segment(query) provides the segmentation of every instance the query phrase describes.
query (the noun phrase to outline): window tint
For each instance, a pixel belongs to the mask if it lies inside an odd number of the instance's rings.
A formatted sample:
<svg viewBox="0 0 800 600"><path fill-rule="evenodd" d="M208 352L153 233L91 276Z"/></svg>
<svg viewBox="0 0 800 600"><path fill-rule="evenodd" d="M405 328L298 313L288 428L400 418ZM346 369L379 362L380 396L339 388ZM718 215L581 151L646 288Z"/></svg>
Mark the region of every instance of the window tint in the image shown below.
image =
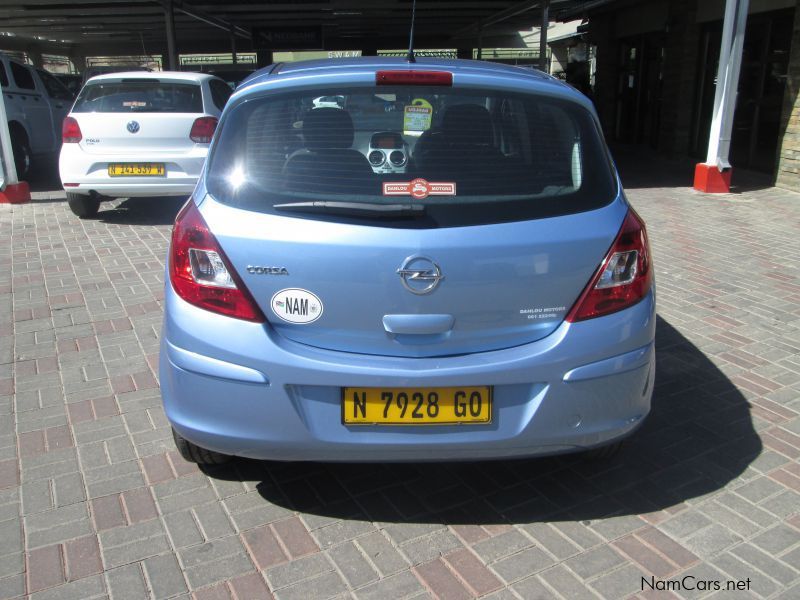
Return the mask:
<svg viewBox="0 0 800 600"><path fill-rule="evenodd" d="M46 71L37 69L37 71L46 89L49 96L54 99L69 101L73 99L73 96L67 88L55 77Z"/></svg>
<svg viewBox="0 0 800 600"><path fill-rule="evenodd" d="M9 83L8 77L5 68L4 64L0 61L0 86L4 87L4 88L8 87Z"/></svg>
<svg viewBox="0 0 800 600"><path fill-rule="evenodd" d="M72 110L73 112L148 113L172 112L177 113L202 113L203 109L201 89L199 85L191 83L162 83L157 80L124 80L120 82L100 82L87 84L80 93Z"/></svg>
<svg viewBox="0 0 800 600"><path fill-rule="evenodd" d="M231 95L233 91L227 83L217 80L210 80L209 84L214 105L220 110L222 111L228 99Z"/></svg>
<svg viewBox="0 0 800 600"><path fill-rule="evenodd" d="M425 226L438 227L528 219L594 209L611 202L617 191L605 148L590 113L575 103L537 95L414 86L325 90L267 96L240 104L227 118L209 159L208 190L218 201L253 210L294 215L299 203L339 201L373 207L402 204L424 215ZM342 109L321 102L328 97L340 100ZM308 218L330 218L324 214L307 214Z"/></svg>
<svg viewBox="0 0 800 600"><path fill-rule="evenodd" d="M9 62L13 78L18 88L25 89L35 90L35 83L32 74L28 68L15 62Z"/></svg>

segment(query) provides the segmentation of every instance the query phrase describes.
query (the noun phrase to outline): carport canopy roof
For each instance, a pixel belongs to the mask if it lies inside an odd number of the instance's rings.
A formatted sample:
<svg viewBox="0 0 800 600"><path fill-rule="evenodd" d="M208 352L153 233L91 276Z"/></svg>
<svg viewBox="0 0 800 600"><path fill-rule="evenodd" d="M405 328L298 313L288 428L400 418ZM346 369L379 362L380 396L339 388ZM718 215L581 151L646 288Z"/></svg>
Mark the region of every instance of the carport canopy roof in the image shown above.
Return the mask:
<svg viewBox="0 0 800 600"><path fill-rule="evenodd" d="M179 53L231 52L231 39L235 34L237 51L288 49L370 50L407 47L412 0L233 0L222 2L203 0L172 0L176 40ZM83 55L162 54L167 53L165 7L171 2L161 0L0 0L0 49ZM478 46L480 36L483 46L510 44L517 32L540 26L542 0L418 0L416 10L416 48L472 48ZM308 32L311 47L267 47L273 35L288 32ZM569 0L550 0L550 19L557 19L559 13L592 3Z"/></svg>

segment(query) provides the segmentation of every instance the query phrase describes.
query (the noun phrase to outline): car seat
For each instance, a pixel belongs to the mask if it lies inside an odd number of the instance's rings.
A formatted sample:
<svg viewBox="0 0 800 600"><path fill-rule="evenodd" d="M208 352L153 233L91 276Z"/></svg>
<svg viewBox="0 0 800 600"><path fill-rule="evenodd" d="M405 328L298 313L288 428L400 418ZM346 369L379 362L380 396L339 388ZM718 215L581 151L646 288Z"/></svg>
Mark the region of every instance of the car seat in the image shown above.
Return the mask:
<svg viewBox="0 0 800 600"><path fill-rule="evenodd" d="M421 176L432 178L445 178L459 181L459 185L462 191L478 192L480 188L489 187L488 177L494 180L505 166L505 158L501 151L494 146L494 129L490 113L485 107L475 104L461 104L448 107L442 115L441 126L436 130L431 130L420 137L415 148L414 159Z"/></svg>
<svg viewBox="0 0 800 600"><path fill-rule="evenodd" d="M354 137L354 129L351 116L346 110L326 107L311 110L304 116L302 131L305 148L295 152L288 159L284 168L286 190L293 191L324 193L375 193L376 185L371 167L366 157L360 152L352 148Z"/></svg>

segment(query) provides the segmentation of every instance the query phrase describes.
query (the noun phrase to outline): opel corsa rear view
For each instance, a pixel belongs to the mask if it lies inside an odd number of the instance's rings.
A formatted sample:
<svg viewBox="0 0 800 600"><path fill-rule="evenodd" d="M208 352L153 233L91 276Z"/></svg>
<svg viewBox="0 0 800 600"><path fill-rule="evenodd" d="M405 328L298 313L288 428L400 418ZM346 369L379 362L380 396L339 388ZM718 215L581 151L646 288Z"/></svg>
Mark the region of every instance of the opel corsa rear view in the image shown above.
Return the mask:
<svg viewBox="0 0 800 600"><path fill-rule="evenodd" d="M275 65L251 77L231 98L223 111L202 177L174 224L167 275L160 369L164 407L182 456L199 463L220 463L232 456L291 461L401 461L509 458L587 451L605 455L638 427L649 412L654 380L655 289L645 224L627 203L590 102L570 87L536 71L470 61L370 58ZM318 99L337 98L336 107Z"/></svg>

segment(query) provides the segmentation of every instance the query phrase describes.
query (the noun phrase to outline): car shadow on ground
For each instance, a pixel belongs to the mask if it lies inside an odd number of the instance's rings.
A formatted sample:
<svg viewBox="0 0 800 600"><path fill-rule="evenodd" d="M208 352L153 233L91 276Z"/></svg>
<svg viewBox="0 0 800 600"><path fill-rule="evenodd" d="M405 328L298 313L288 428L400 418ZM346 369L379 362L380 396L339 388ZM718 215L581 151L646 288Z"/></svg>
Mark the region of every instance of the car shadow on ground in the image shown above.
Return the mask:
<svg viewBox="0 0 800 600"><path fill-rule="evenodd" d="M181 207L186 203L188 196L172 196L170 197L154 197L126 199L120 202L114 201L106 201L100 204L100 210L95 219L107 224L130 225L173 225L176 216Z"/></svg>
<svg viewBox="0 0 800 600"><path fill-rule="evenodd" d="M226 466L205 469L208 475L217 479L257 482L257 490L266 501L295 510L340 519L344 518L386 522L469 524L527 523L548 520L595 520L620 515L637 515L663 510L717 490L736 477L760 454L762 444L752 424L748 401L717 367L696 347L659 316L657 327L657 373L652 412L642 428L630 438L616 458L606 461L591 461L577 455L538 459L461 463L379 464L281 463L239 459Z"/></svg>

